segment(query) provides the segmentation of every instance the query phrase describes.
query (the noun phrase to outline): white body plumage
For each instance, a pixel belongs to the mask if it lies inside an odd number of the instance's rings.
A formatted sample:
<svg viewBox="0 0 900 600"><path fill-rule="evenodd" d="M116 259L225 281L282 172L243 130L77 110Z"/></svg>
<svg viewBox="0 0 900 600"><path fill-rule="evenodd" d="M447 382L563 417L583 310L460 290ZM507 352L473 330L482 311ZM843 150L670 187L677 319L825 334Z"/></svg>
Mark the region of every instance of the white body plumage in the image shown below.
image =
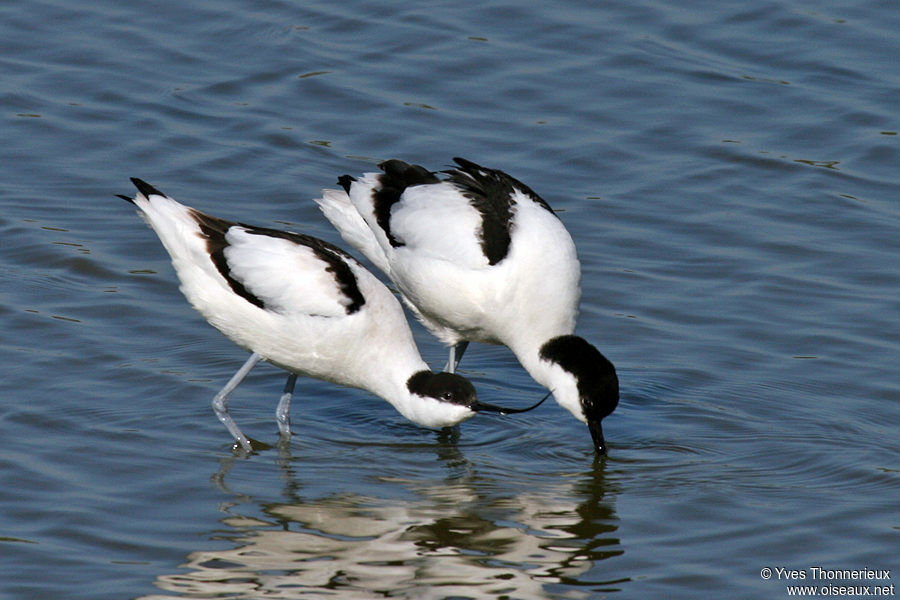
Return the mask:
<svg viewBox="0 0 900 600"><path fill-rule="evenodd" d="M550 207L527 186L500 171L488 169L462 159L455 159L459 167L445 172L443 179L421 167L394 160L379 165L384 173L368 173L358 178L343 176L339 180L344 190L325 190L318 202L326 217L350 243L390 277L414 313L429 330L452 349L448 369L453 370L466 343L471 341L507 345L534 379L552 391L558 403L590 426L598 452L605 451L600 421L614 409L618 401L618 382L613 365L595 348L574 334L580 293L580 266L572 237Z"/></svg>
<svg viewBox="0 0 900 600"><path fill-rule="evenodd" d="M215 411L240 445L249 451L252 446L227 413L226 398L257 361L262 358L290 372L366 390L390 402L405 418L427 427L447 427L468 419L478 411L515 412L478 401L473 386L463 377L446 373L433 374L420 355L398 300L377 278L341 249L310 236L234 223L206 215L173 200L141 180L133 179L139 193L133 198L121 197L133 203L157 234L170 255L185 297L210 323L238 345L254 353L245 366L214 400ZM283 434L290 433L288 411L294 376L279 406L279 424Z"/></svg>

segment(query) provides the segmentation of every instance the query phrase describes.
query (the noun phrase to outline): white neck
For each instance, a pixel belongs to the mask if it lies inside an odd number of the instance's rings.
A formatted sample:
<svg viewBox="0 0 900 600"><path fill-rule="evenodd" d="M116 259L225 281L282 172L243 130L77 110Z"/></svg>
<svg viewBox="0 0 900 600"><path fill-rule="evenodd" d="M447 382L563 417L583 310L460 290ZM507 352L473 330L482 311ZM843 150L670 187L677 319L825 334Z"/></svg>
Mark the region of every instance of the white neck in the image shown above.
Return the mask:
<svg viewBox="0 0 900 600"><path fill-rule="evenodd" d="M473 416L474 412L466 406L444 402L425 396L421 396L410 391L408 384L410 377L422 371L432 372L429 366L416 354L415 358L411 357L401 361L397 356L385 366L387 370L380 377L374 378L365 385L360 385L388 402L402 415L411 421L425 427L433 427L437 428L453 426Z"/></svg>
<svg viewBox="0 0 900 600"><path fill-rule="evenodd" d="M411 395L407 386L407 382L412 375L422 370L429 370L428 365L418 355L401 357L393 354L389 360L383 360L382 365L384 370L374 374L359 386L389 402L402 414L407 415L405 408L413 402Z"/></svg>
<svg viewBox="0 0 900 600"><path fill-rule="evenodd" d="M577 383L573 375L556 364L540 358L540 346L531 345L527 347L511 347L522 365L534 380L552 392L557 404L570 411L579 421L586 422L581 405L580 397L577 387Z"/></svg>

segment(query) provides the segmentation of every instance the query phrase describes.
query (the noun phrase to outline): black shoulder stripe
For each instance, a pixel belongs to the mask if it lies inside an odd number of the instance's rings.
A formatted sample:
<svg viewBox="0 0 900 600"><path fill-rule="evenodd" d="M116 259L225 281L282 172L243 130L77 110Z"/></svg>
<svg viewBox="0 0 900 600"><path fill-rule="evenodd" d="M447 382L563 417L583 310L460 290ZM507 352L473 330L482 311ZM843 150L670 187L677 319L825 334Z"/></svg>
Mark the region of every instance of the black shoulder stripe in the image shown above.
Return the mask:
<svg viewBox="0 0 900 600"><path fill-rule="evenodd" d="M495 265L507 256L511 242L511 224L514 188L508 178L498 176L499 172L486 170L471 162L455 158L461 169L447 170L448 180L452 183L469 199L470 203L481 215L482 222L481 241L482 251L490 265Z"/></svg>
<svg viewBox="0 0 900 600"><path fill-rule="evenodd" d="M545 201L524 184L501 171L482 167L470 161L457 157L453 159L460 168L444 171L448 176L448 181L456 185L482 217L481 247L490 265L496 264L504 259L508 253L511 242L512 208L515 203L513 196L515 189L519 190L545 209L554 214Z"/></svg>
<svg viewBox="0 0 900 600"><path fill-rule="evenodd" d="M312 236L232 222L207 215L191 208L191 214L200 227L202 233L207 240L207 249L215 266L235 293L260 308L266 308L264 301L252 293L239 281L232 276L224 251L229 244L225 238L228 229L234 226L240 226L249 233L284 239L296 244L309 247L319 259L328 264L326 270L332 273L342 292L350 302L345 309L347 314L356 313L366 302L358 286L358 282L346 260L355 260L348 254L336 246Z"/></svg>
<svg viewBox="0 0 900 600"><path fill-rule="evenodd" d="M219 272L225 279L234 292L255 306L265 309L265 304L261 299L249 292L241 282L232 277L224 252L225 248L229 245L225 238L227 230L237 224L225 220L210 216L193 209L188 210L198 224L203 235L207 241L207 250L214 264Z"/></svg>
<svg viewBox="0 0 900 600"><path fill-rule="evenodd" d="M488 174L488 176L506 181L510 188L517 188L527 196L546 210L552 214L557 215L546 201L542 198L528 186L519 180L500 170L484 168L477 164L460 157L454 157L453 161L458 164L463 171L470 172L482 172Z"/></svg>
<svg viewBox="0 0 900 600"><path fill-rule="evenodd" d="M402 247L405 243L397 239L391 234L390 219L392 206L396 203L407 188L419 185L441 183L435 174L418 165L411 165L401 160L391 159L378 165L383 172L378 178L380 187L373 194L373 199L376 221L385 233L392 247Z"/></svg>
<svg viewBox="0 0 900 600"><path fill-rule="evenodd" d="M330 265L325 269L332 272L343 294L352 302L345 309L348 316L360 310L366 301L358 286L358 281L345 259L342 251L335 252L335 248L315 238L311 238L323 244L310 246L318 257Z"/></svg>
<svg viewBox="0 0 900 600"><path fill-rule="evenodd" d="M287 240L298 245L309 247L319 259L328 264L327 271L332 273L343 294L351 301L345 308L347 314L353 314L362 308L366 301L358 285L357 279L347 261L354 260L351 256L341 249L323 240L307 235L273 229L252 226L244 224L238 224L249 233L257 235L263 235Z"/></svg>

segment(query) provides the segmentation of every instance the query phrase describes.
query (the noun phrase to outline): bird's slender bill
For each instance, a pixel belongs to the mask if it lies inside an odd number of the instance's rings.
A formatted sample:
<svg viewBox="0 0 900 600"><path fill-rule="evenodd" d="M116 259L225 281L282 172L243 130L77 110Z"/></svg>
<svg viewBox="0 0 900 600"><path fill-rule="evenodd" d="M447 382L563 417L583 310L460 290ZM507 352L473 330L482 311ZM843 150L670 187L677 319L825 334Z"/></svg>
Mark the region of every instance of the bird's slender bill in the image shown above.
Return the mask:
<svg viewBox="0 0 900 600"><path fill-rule="evenodd" d="M546 394L542 399L532 406L525 408L508 408L476 400L470 407L474 412L494 412L504 415L528 412L540 406L552 393L552 391Z"/></svg>
<svg viewBox="0 0 900 600"><path fill-rule="evenodd" d="M607 447L602 430L601 421L597 420L598 421L589 421L588 425L594 444L597 455L602 456L607 454Z"/></svg>

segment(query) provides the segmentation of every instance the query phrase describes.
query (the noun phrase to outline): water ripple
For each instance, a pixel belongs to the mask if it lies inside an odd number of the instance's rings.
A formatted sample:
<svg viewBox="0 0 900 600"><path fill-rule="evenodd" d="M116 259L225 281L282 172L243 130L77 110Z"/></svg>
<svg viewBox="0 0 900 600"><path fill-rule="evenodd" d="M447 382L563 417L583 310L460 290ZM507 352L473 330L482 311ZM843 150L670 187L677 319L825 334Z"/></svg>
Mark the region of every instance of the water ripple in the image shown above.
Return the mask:
<svg viewBox="0 0 900 600"><path fill-rule="evenodd" d="M771 597L775 588L756 575L763 564L888 567L896 545L898 382L898 251L896 79L892 60L899 30L886 4L854 0L814 11L782 2L677 6L670 3L374 3L163 3L55 0L5 4L0 10L0 180L0 365L0 431L7 442L0 471L0 544L11 551L0 568L0 596L88 598L189 596L562 598L606 596L690 598L723 588L736 598ZM310 199L340 175L369 169L394 156L441 169L456 154L506 170L546 198L573 235L584 267L579 331L618 366L621 404L603 423L610 455L595 459L586 427L552 401L524 415L479 415L449 433L418 428L373 396L308 379L298 383L293 439L279 444L273 414L284 374L262 365L238 388L231 405L237 422L270 448L239 457L208 403L246 356L187 306L159 241L114 194L132 192L127 177L140 176L186 202L227 218L302 231L344 245ZM507 350L473 345L461 366L485 401L524 407L543 393ZM447 351L415 323L415 337L428 364L441 366Z"/></svg>

